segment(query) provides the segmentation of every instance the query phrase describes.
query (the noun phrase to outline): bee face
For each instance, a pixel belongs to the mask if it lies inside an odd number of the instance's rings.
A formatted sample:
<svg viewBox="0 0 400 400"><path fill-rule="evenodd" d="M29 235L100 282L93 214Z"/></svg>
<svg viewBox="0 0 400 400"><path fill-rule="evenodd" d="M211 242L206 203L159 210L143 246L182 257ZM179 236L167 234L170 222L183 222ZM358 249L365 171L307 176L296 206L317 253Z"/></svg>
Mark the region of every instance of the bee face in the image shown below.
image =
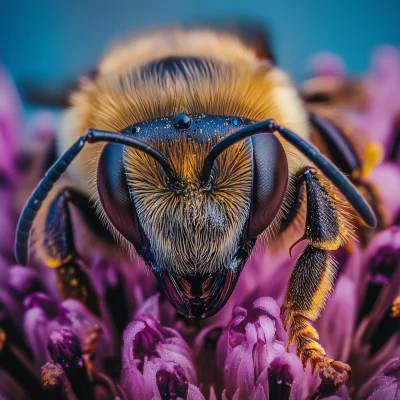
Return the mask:
<svg viewBox="0 0 400 400"><path fill-rule="evenodd" d="M115 160L107 159L107 148L99 162L98 185L100 197L107 215L116 228L133 244L152 270L172 304L187 317L204 318L216 313L228 299L236 283L242 269L254 246L257 227L251 226L251 217L256 213L260 196L253 189L254 184L263 191L262 198L268 191L277 201L271 202L264 225L270 225L280 206L287 179L283 179L283 184L281 191L274 180L268 183L269 189L254 177L261 172L251 138L230 147L217 158L209 183L201 182L201 172L206 156L217 143L238 129L251 125L252 121L235 117L191 115L181 114L174 117L158 119L128 127L122 132L148 143L166 156L177 175L177 183L171 184L159 164L146 154L127 148L119 153L120 161L119 168L115 169ZM107 200L121 190L125 175L125 199L123 205L120 199ZM111 173L121 170L120 177L109 177L104 165L112 165ZM123 212L125 219L112 217L113 213L123 209L130 209ZM104 182L112 181L117 185L115 189L106 188ZM272 164L268 172L274 171L276 154L271 154ZM263 219L257 216L257 224ZM135 222L126 222L129 217ZM281 165L285 171L285 162Z"/></svg>
<svg viewBox="0 0 400 400"><path fill-rule="evenodd" d="M73 107L68 118L77 130L84 130L89 126L121 133L147 143L165 156L177 176L177 183L172 184L158 162L144 152L108 143L98 159L94 150L82 154L82 159L98 169L88 171L96 188L92 193L97 202L98 211L108 223L110 229L131 250L133 246L154 272L167 297L180 312L189 317L205 318L217 312L229 297L253 246L255 238L274 224L282 207L287 190L289 164L280 141L273 135L259 135L234 144L217 157L208 182L200 182L204 161L213 147L227 136L255 122L272 117L304 135L308 132L307 116L287 76L278 69L260 62L252 53L235 41L230 48L224 38L204 33L194 41L177 47L176 42L158 42L157 49L149 50L143 58L129 47L124 50L124 62L110 65L105 61L101 64L98 77L92 82L85 82L83 89L73 97ZM188 40L186 36L177 34L176 39Z"/></svg>

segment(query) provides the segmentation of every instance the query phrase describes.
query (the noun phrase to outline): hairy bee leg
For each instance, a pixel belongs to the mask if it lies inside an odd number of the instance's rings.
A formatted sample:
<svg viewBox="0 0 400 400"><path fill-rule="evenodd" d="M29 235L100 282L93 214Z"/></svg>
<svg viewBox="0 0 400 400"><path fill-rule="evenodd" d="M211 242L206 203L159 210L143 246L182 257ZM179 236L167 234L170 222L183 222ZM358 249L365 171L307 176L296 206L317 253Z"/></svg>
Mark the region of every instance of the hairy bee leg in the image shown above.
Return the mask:
<svg viewBox="0 0 400 400"><path fill-rule="evenodd" d="M338 200L327 184L317 176L315 168L307 167L298 177L306 183L307 207L307 216L304 236L309 242L297 260L289 280L281 313L287 312L284 321L285 328L289 325L288 347L292 344L296 344L297 354L302 361L304 368L309 361L314 372L318 367L322 375L329 376L337 382L346 381L351 368L346 364L326 358L324 349L318 341L319 337L316 330L310 323L318 318L332 288L336 271L335 262L329 251L337 249L351 234L351 227L346 221L345 216L340 213L337 204Z"/></svg>
<svg viewBox="0 0 400 400"><path fill-rule="evenodd" d="M290 324L287 347L291 344L296 344L297 354L303 363L304 368L309 361L314 371L318 365L325 360L325 351L318 341L319 337L317 332L310 322L317 319L323 307L332 286L335 273L335 264L329 253L325 250L315 248L311 245L308 245L301 254L296 263L287 286L284 303L282 307L282 312L287 311L284 323L285 328Z"/></svg>
<svg viewBox="0 0 400 400"><path fill-rule="evenodd" d="M88 224L92 229L101 222L95 222L97 218L86 197L75 190L70 188L63 188L57 194L52 201L48 210L45 223L43 241L43 248L47 259L45 264L49 267L55 269L59 288L64 298L73 298L78 300L85 304L94 314L101 316L97 294L85 270L85 261L78 253L75 246L74 234L70 209L72 203L80 212Z"/></svg>

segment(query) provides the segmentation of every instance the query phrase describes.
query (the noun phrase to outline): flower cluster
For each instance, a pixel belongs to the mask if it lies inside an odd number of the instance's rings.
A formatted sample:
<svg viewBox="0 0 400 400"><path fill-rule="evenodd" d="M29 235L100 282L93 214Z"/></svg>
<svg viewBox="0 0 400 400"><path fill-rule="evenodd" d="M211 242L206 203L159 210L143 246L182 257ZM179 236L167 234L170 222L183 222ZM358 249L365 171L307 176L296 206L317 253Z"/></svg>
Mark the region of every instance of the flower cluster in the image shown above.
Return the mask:
<svg viewBox="0 0 400 400"><path fill-rule="evenodd" d="M308 366L306 371L292 349L286 349L287 334L283 327L280 312L285 286L294 260L285 254L274 255L257 248L245 269L232 297L220 313L206 321L189 321L178 315L159 293L153 279L139 260L132 263L90 256L88 273L101 299L102 319L94 315L81 303L72 299L61 299L55 283L53 271L38 263L25 268L14 264L13 241L17 217L28 194L48 166L46 157L38 155L51 153L57 118L46 112L36 113L24 128L21 102L11 79L4 70L0 69L0 394L4 399L69 399L157 400L188 399L258 400L347 399L400 399L400 200L396 189L400 183L400 55L394 48L384 47L375 53L371 72L350 86L343 63L331 55L314 59L313 78L307 85L329 85L336 88L351 87L349 95L354 101L344 102L340 96L335 100L350 121L384 149L380 163L371 170L370 179L380 197L386 223L364 246L355 242L335 253L339 268L333 295L315 326L320 335L320 341L329 356L352 365L352 377L346 385L338 385L323 373L313 375Z"/></svg>

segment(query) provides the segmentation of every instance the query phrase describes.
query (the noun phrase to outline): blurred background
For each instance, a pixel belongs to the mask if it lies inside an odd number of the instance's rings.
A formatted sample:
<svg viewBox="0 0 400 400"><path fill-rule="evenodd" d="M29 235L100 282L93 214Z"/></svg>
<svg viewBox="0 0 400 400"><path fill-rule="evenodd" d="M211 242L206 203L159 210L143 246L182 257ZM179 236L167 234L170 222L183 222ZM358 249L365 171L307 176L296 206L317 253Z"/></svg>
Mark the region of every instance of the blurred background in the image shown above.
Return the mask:
<svg viewBox="0 0 400 400"><path fill-rule="evenodd" d="M371 51L379 45L386 43L400 46L399 1L395 0L356 0L352 1L338 0L329 3L318 0L284 1L255 0L251 1L181 0L118 0L114 1L96 0L85 1L79 0L60 1L48 0L24 1L0 0L0 61L16 80L19 85L23 82L37 82L48 88L56 88L60 85L72 81L95 66L97 60L106 46L122 37L154 28L175 25L204 25L208 23L217 25L223 21L225 25L234 26L239 21L254 21L267 27L270 33L271 42L278 64L288 71L297 82L307 77L307 62L313 54L323 51L332 51L344 59L351 74L365 71L370 63Z"/></svg>

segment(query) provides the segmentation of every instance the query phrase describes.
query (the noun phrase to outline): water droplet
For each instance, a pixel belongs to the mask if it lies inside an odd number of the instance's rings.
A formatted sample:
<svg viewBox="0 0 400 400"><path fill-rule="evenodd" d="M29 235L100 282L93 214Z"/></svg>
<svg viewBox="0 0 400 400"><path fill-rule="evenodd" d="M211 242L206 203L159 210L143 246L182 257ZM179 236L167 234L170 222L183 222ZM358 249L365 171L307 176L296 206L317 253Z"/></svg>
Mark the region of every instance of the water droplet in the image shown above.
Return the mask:
<svg viewBox="0 0 400 400"><path fill-rule="evenodd" d="M176 129L187 129L190 127L191 123L192 122L190 117L186 114L178 114L173 120L173 124Z"/></svg>
<svg viewBox="0 0 400 400"><path fill-rule="evenodd" d="M242 125L242 121L241 118L233 117L234 118L230 118L230 123L235 126L240 126Z"/></svg>

